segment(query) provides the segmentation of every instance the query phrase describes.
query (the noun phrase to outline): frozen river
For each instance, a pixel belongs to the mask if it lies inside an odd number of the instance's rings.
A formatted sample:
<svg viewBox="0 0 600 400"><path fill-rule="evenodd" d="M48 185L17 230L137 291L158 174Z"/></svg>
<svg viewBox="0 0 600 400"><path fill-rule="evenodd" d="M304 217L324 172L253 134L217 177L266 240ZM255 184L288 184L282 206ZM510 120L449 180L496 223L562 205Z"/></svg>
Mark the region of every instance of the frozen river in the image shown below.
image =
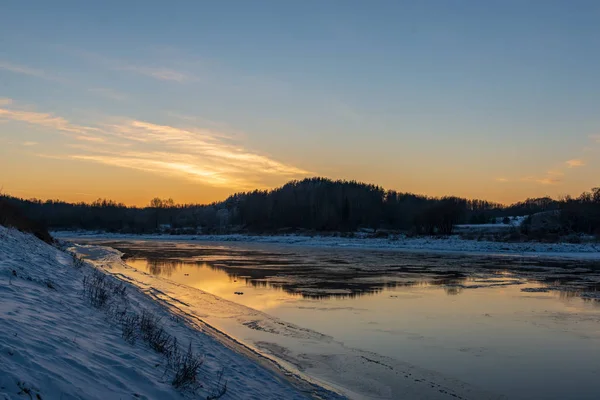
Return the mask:
<svg viewBox="0 0 600 400"><path fill-rule="evenodd" d="M110 269L186 315L192 315L309 379L338 390L353 398L427 398L596 399L600 394L600 301L595 299L600 278L600 263L569 260L543 260L520 257L500 257L407 253L391 251L305 248L264 244L151 240L147 241L122 241L92 240L91 243L113 247L125 253L125 265L113 265Z"/></svg>

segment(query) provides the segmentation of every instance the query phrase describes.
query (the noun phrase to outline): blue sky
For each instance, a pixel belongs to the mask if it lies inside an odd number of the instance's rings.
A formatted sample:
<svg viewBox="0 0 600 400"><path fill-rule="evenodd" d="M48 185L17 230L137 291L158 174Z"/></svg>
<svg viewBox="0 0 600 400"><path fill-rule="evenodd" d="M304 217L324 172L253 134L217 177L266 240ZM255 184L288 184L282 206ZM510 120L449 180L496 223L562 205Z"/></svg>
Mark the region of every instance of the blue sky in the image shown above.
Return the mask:
<svg viewBox="0 0 600 400"><path fill-rule="evenodd" d="M4 190L17 195L87 200L103 195L139 205L155 195L171 196L180 201L212 201L238 190L279 185L292 178L315 175L363 180L396 189L434 195L453 194L508 202L530 196L576 194L597 184L600 123L600 3L591 1L419 1L199 2L195 1L155 2L5 1L0 16L0 165L11 176L0 176Z"/></svg>

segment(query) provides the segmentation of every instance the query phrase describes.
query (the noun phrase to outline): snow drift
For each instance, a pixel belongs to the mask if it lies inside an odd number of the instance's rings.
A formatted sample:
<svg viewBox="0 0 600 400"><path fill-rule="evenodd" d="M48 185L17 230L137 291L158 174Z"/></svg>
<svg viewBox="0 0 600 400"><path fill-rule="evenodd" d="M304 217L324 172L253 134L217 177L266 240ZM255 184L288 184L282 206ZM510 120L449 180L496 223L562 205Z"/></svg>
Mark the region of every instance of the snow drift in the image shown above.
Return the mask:
<svg viewBox="0 0 600 400"><path fill-rule="evenodd" d="M76 259L70 254L43 242L31 235L0 226L0 399L87 399L130 398L153 399L208 398L217 394L227 380L226 398L263 399L298 399L314 397L326 397L327 392L308 386L304 393L283 375L262 366L230 348L226 348L209 336L193 329L183 321L175 317L132 286L127 285L127 300L131 309L151 312L163 325L165 330L187 348L202 356L202 364L198 377L199 383L193 392L177 390L173 385L173 374L169 370L165 357L140 340L134 343L124 339L122 329L101 309L92 307L82 295L82 280L94 271L93 267Z"/></svg>

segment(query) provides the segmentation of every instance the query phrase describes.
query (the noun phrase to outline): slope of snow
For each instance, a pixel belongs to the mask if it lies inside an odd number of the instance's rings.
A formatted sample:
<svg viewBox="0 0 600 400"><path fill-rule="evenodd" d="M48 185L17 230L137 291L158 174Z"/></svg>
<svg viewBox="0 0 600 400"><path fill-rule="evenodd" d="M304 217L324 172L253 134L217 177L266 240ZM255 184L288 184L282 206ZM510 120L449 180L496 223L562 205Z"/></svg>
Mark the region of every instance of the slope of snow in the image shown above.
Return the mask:
<svg viewBox="0 0 600 400"><path fill-rule="evenodd" d="M394 235L386 239L374 238L350 238L319 236L287 235L245 235L241 234L223 235L135 235L87 232L83 231L73 232L66 231L52 233L57 237L69 238L74 240L87 238L91 239L128 240L191 240L211 242L239 242L262 243L316 247L326 247L408 251L421 252L455 252L469 254L502 255L510 255L555 258L600 259L600 243L583 243L579 244L563 243L547 243L531 242L513 243L463 239L457 236L439 237L408 237L401 235Z"/></svg>
<svg viewBox="0 0 600 400"><path fill-rule="evenodd" d="M82 296L82 278L94 269L88 265L76 266L71 255L47 244L30 235L0 226L0 399L125 399L130 398L159 399L204 398L216 391L219 371L223 370L227 385L226 399L301 399L313 397L324 398L334 394L309 384L303 386L273 369L264 367L231 348L225 347L210 336L193 329L132 286L128 287L127 298L132 308L148 310L161 317L166 330L187 346L190 342L195 352L203 354L204 362L199 375L202 386L194 392L178 392L171 384L172 377L165 366L165 359L140 341L133 345L122 339L121 329L108 318L105 312L91 307Z"/></svg>

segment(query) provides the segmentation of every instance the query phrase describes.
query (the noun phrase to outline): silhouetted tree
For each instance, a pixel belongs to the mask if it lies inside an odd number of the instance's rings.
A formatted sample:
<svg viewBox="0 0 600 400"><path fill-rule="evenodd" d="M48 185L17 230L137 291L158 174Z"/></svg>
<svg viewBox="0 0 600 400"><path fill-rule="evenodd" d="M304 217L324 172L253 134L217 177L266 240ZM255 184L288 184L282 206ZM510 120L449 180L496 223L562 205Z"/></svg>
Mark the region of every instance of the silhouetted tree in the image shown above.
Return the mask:
<svg viewBox="0 0 600 400"><path fill-rule="evenodd" d="M171 199L153 198L145 208L131 207L105 199L98 199L91 203L72 204L55 200L25 200L7 196L0 196L5 201L19 207L28 218L52 229L80 229L138 233L157 231L162 223L169 223L172 232L195 232L199 229L206 233L236 231L261 232L275 232L281 230L328 231L355 231L361 228L413 231L422 234L451 234L455 225L461 223L488 223L502 217L523 216L550 211L559 211L563 232L600 233L600 189L596 188L577 197L554 200L547 197L527 200L507 206L481 200L469 200L456 197L437 198L386 190L378 186L351 181L310 178L299 181L293 181L273 190L258 190L235 194L223 201L206 205L192 204L177 204Z"/></svg>

